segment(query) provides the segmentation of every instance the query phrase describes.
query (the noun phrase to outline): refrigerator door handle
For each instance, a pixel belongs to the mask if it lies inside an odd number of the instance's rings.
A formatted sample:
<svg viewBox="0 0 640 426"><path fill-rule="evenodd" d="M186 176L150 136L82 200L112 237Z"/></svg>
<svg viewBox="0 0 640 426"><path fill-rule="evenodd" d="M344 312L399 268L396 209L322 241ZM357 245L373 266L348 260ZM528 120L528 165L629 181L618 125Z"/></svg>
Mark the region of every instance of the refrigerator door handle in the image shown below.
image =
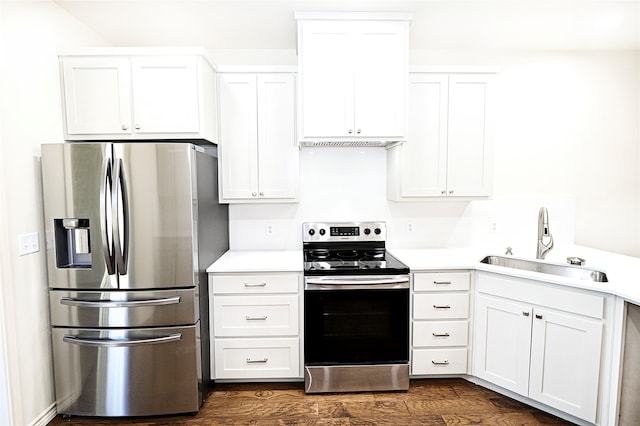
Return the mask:
<svg viewBox="0 0 640 426"><path fill-rule="evenodd" d="M126 308L139 307L160 306L176 304L180 304L180 296L176 296L167 298L130 301L114 300L90 300L76 299L68 297L62 297L59 304L75 307L100 308L117 308L124 307Z"/></svg>
<svg viewBox="0 0 640 426"><path fill-rule="evenodd" d="M119 275L127 275L129 243L129 209L127 185L122 159L119 157L115 163L115 169L114 176L115 183L112 187L112 214L114 215L113 228L115 252ZM120 215L119 205L122 205L122 215Z"/></svg>
<svg viewBox="0 0 640 426"><path fill-rule="evenodd" d="M101 347L125 347L149 345L176 342L182 339L182 333L177 333L166 336L154 338L136 339L131 340L109 339L93 339L80 337L72 335L63 335L63 341L69 343L88 346Z"/></svg>
<svg viewBox="0 0 640 426"><path fill-rule="evenodd" d="M113 184L112 173L112 160L109 158L105 158L103 165L102 180L100 186L100 225L103 243L102 246L103 253L108 275L115 275L115 263L113 253L113 246L112 242L113 234L110 235L109 222L113 220L113 216L110 217L108 209L111 202Z"/></svg>

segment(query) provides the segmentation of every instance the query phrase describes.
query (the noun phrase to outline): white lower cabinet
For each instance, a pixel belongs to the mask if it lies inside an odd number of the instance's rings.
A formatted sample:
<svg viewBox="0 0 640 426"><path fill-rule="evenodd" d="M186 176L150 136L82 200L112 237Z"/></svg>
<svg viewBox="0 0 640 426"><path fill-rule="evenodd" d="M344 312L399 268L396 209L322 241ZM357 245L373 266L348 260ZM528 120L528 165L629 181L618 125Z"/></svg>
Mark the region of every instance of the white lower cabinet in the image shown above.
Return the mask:
<svg viewBox="0 0 640 426"><path fill-rule="evenodd" d="M293 338L216 338L214 346L215 372L215 379L243 379L288 378L298 377L298 371L300 363L299 356L299 338Z"/></svg>
<svg viewBox="0 0 640 426"><path fill-rule="evenodd" d="M604 296L589 292L557 287L522 279L479 273L477 283L473 375L584 420L595 423L597 419L600 372L601 368L605 300Z"/></svg>
<svg viewBox="0 0 640 426"><path fill-rule="evenodd" d="M411 375L426 375L466 374L468 370L468 352L471 272L417 272L413 274L412 348Z"/></svg>
<svg viewBox="0 0 640 426"><path fill-rule="evenodd" d="M301 378L300 331L300 293L299 289L300 277L297 273L261 273L257 274L210 274L209 280L212 327L212 379L282 379Z"/></svg>

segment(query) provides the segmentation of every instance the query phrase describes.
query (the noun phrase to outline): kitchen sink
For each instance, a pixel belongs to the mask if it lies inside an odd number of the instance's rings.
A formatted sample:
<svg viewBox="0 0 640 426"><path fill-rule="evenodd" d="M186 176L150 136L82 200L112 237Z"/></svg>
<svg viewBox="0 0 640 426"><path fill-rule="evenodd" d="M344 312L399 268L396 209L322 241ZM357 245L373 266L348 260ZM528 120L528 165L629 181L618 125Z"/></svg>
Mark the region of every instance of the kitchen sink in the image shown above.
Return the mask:
<svg viewBox="0 0 640 426"><path fill-rule="evenodd" d="M574 278L596 282L609 282L606 273L598 270L577 266L565 264L547 262L500 256L487 256L481 260L481 263L517 269L556 275L570 278Z"/></svg>

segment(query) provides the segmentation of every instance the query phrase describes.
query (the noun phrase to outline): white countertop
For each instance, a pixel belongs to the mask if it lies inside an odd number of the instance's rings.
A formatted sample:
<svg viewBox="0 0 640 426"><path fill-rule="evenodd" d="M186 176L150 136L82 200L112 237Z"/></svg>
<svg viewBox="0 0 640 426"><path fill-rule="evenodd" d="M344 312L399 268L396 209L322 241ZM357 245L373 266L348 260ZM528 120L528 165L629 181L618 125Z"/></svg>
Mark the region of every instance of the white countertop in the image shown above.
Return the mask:
<svg viewBox="0 0 640 426"><path fill-rule="evenodd" d="M566 257L579 257L586 260L585 267L602 271L606 273L608 281L603 283L517 269L485 264L479 261L488 255L504 256L504 250L494 250L481 247L469 248L434 249L388 249L392 254L409 266L412 272L421 270L454 269L469 269L504 274L524 278L542 280L547 282L616 295L640 306L640 259L576 245L567 245L553 248L547 255L545 261L560 264L567 264ZM521 257L530 260L536 260L532 257Z"/></svg>
<svg viewBox="0 0 640 426"><path fill-rule="evenodd" d="M271 250L257 251L229 250L215 262L207 268L207 273L232 273L255 272L303 272L303 261L302 250Z"/></svg>
<svg viewBox="0 0 640 426"><path fill-rule="evenodd" d="M640 306L640 258L631 257L575 245L567 245L553 248L546 256L546 261L555 263L566 264L566 258L570 256L580 257L586 260L585 267L600 270L607 274L608 282L602 283L491 265L480 263L481 259L488 255L504 256L504 249L499 250L483 247L435 249L402 249L388 248L391 253L410 267L411 271L432 270L469 269L511 275L517 277L532 279L615 295ZM206 272L213 273L273 272L303 272L302 250L276 250L254 251L230 250L208 268ZM522 257L531 260L534 258Z"/></svg>

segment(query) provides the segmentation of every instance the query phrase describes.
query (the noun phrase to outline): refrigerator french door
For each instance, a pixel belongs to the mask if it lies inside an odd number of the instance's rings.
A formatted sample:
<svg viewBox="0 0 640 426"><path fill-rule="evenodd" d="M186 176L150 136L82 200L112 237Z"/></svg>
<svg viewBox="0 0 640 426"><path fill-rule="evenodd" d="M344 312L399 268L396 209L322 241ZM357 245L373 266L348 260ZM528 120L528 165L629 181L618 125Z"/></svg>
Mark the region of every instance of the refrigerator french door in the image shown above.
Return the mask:
<svg viewBox="0 0 640 426"><path fill-rule="evenodd" d="M206 268L228 248L227 206L217 203L217 158L189 143L133 143L75 143L42 145L42 170L55 383L58 413L72 415L139 416L197 412L204 399L210 375L207 285Z"/></svg>

